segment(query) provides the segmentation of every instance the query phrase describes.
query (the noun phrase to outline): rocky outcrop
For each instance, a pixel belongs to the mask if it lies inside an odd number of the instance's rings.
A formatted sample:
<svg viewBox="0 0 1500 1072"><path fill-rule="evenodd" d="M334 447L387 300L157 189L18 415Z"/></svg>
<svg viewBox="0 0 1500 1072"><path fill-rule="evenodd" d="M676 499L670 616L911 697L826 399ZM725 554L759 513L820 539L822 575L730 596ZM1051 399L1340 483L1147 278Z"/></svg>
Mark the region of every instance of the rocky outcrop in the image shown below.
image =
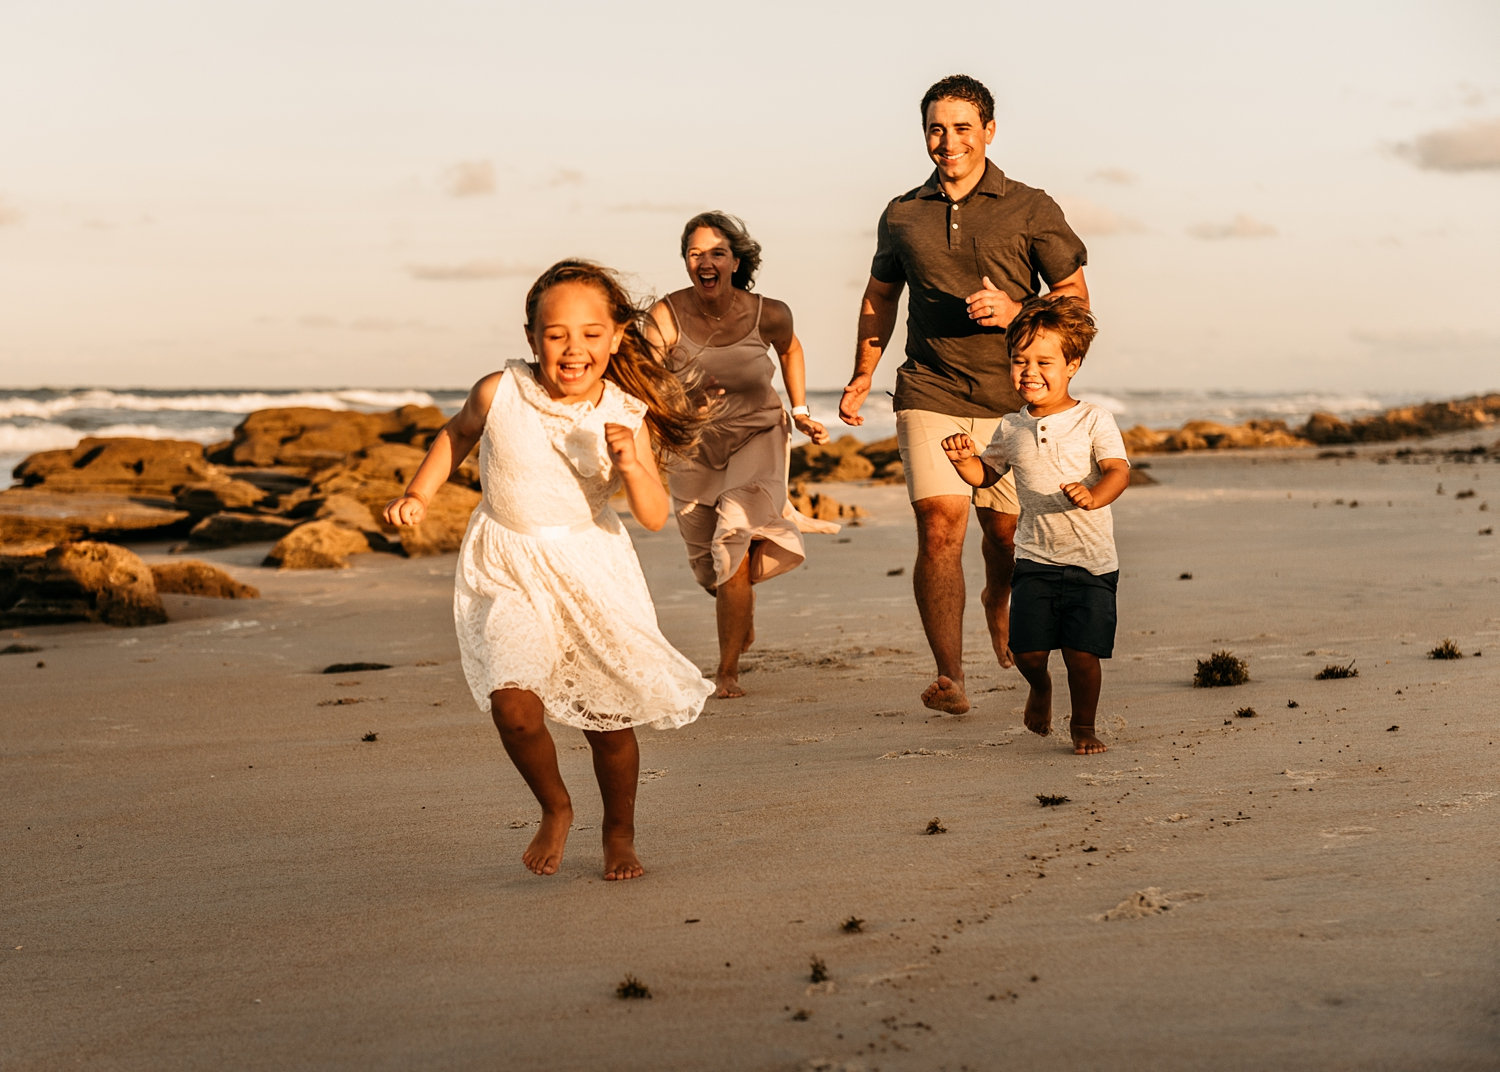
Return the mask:
<svg viewBox="0 0 1500 1072"><path fill-rule="evenodd" d="M300 522L273 515L226 512L205 517L189 533L189 544L196 547L226 547L240 544L278 540L294 529Z"/></svg>
<svg viewBox="0 0 1500 1072"><path fill-rule="evenodd" d="M57 543L90 537L102 539L160 539L180 535L191 522L192 514L177 508L172 498L79 491L52 491L49 485L6 489L0 492L0 547L35 542Z"/></svg>
<svg viewBox="0 0 1500 1072"><path fill-rule="evenodd" d="M251 413L236 429L228 448L214 455L212 460L226 464L264 467L277 466L314 469L342 462L350 456L382 443L400 443L423 450L447 420L436 407L404 406L388 413L371 414L300 407L267 409Z"/></svg>
<svg viewBox="0 0 1500 1072"><path fill-rule="evenodd" d="M223 570L210 564L195 560L186 560L150 566L157 593L173 593L223 599L252 599L260 597L259 589L236 580Z"/></svg>
<svg viewBox="0 0 1500 1072"><path fill-rule="evenodd" d="M196 442L137 438L84 439L71 450L49 451L30 456L15 469L14 475L23 487L47 486L50 491L76 491L107 492L137 496L171 496L176 489L186 484L209 481L219 474L204 457L202 446Z"/></svg>
<svg viewBox="0 0 1500 1072"><path fill-rule="evenodd" d="M40 553L0 556L0 626L8 627L82 621L95 621L114 626L134 626L158 624L167 621L151 570L135 553L116 545L94 541L60 544Z"/></svg>
<svg viewBox="0 0 1500 1072"><path fill-rule="evenodd" d="M347 568L349 555L370 552L372 546L366 533L331 520L314 520L298 526L276 543L266 557L264 564L281 569L324 569Z"/></svg>
<svg viewBox="0 0 1500 1072"><path fill-rule="evenodd" d="M788 500L797 511L805 517L816 520L850 524L868 516L868 511L856 505L841 503L825 493L809 491L803 484L792 484L788 491Z"/></svg>

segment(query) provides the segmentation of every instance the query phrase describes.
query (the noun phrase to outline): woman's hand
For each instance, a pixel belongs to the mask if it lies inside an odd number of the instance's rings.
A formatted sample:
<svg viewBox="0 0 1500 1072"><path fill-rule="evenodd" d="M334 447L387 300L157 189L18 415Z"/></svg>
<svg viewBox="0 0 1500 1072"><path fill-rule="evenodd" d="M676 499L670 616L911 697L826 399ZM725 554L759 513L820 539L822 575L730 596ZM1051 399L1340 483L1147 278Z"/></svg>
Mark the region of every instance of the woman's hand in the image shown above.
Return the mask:
<svg viewBox="0 0 1500 1072"><path fill-rule="evenodd" d="M824 425L805 414L793 415L794 426L814 443L820 445L829 441L830 436Z"/></svg>
<svg viewBox="0 0 1500 1072"><path fill-rule="evenodd" d="M389 502L382 513L386 522L394 525L409 526L420 524L424 520L427 510L427 503L419 497L409 494L404 494Z"/></svg>

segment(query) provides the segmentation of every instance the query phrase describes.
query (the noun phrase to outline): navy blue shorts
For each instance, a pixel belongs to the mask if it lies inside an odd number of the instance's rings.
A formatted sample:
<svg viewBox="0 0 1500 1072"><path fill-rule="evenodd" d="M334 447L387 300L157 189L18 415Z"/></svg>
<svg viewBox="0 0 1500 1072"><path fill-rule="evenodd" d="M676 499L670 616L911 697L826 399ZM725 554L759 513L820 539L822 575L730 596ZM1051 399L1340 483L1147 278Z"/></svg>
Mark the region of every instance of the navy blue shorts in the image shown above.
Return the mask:
<svg viewBox="0 0 1500 1072"><path fill-rule="evenodd" d="M1097 576L1078 566L1057 566L1017 558L1014 568L1010 612L1010 647L1013 652L1051 651L1066 647L1107 658L1112 655L1116 629L1116 593L1119 571Z"/></svg>

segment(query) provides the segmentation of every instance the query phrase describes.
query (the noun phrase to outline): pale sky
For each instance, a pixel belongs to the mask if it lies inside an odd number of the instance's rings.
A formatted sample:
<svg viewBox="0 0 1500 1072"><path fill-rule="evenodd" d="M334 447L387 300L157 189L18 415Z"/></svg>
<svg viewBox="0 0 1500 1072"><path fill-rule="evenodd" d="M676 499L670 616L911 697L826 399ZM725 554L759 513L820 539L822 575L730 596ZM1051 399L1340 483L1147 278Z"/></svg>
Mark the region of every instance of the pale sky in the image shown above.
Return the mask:
<svg viewBox="0 0 1500 1072"><path fill-rule="evenodd" d="M953 6L768 0L752 4L343 0L0 0L0 386L464 386L523 351L521 297L539 270L563 256L586 256L619 268L642 294L686 285L676 241L687 216L711 207L741 215L766 249L758 290L791 304L816 388L847 380L857 311L882 207L929 175L917 105L928 84L955 71L981 78L996 95L998 132L989 155L1007 174L1056 196L1089 248L1088 276L1101 329L1081 387L1406 390L1433 398L1500 388L1495 249L1500 246L1500 5L1491 0L1272 1L1237 6L1161 0ZM901 354L889 353L877 379L889 384Z"/></svg>

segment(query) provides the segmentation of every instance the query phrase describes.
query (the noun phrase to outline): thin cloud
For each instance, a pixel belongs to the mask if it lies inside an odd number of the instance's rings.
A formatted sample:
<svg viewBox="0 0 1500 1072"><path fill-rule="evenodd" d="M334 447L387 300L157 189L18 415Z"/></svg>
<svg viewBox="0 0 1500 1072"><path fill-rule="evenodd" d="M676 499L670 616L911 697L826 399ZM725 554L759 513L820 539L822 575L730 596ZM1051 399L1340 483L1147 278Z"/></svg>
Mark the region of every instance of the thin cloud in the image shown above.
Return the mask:
<svg viewBox="0 0 1500 1072"><path fill-rule="evenodd" d="M1195 224L1187 228L1187 233L1193 237L1205 240L1224 240L1274 237L1278 232L1274 226L1257 220L1241 212L1230 223L1203 223Z"/></svg>
<svg viewBox="0 0 1500 1072"><path fill-rule="evenodd" d="M541 271L532 266L492 260L475 260L456 264L442 264L408 265L407 270L409 275L416 280L445 282L454 281L467 281L519 277L533 277Z"/></svg>
<svg viewBox="0 0 1500 1072"><path fill-rule="evenodd" d="M360 317L351 322L349 326L353 330L372 333L421 332L441 332L447 329L416 319L406 319L402 320L379 317Z"/></svg>
<svg viewBox="0 0 1500 1072"><path fill-rule="evenodd" d="M1126 169L1113 167L1096 170L1089 177L1094 180L1119 185L1134 185L1138 177L1132 172Z"/></svg>
<svg viewBox="0 0 1500 1072"><path fill-rule="evenodd" d="M694 213L694 209L691 205L643 201L620 203L609 206L610 211L623 214L657 214L686 215L690 216Z"/></svg>
<svg viewBox="0 0 1500 1072"><path fill-rule="evenodd" d="M559 188L584 184L585 176L582 172L571 169L561 169L545 180L544 185L550 188Z"/></svg>
<svg viewBox="0 0 1500 1072"><path fill-rule="evenodd" d="M298 324L304 328L321 329L336 328L341 326L341 322L336 318L322 314L306 314L298 318Z"/></svg>
<svg viewBox="0 0 1500 1072"><path fill-rule="evenodd" d="M1058 197L1059 202L1070 225L1083 237L1108 236L1142 232L1146 228L1137 220L1117 213L1108 207L1084 198Z"/></svg>
<svg viewBox="0 0 1500 1072"><path fill-rule="evenodd" d="M1425 170L1453 172L1500 170L1500 118L1491 118L1454 127L1427 132L1395 147L1396 154Z"/></svg>
<svg viewBox="0 0 1500 1072"><path fill-rule="evenodd" d="M493 195L496 189L493 164L489 160L462 161L449 167L445 173L443 181L450 197L458 198Z"/></svg>
<svg viewBox="0 0 1500 1072"><path fill-rule="evenodd" d="M19 210L15 208L4 198L0 198L0 226L8 226L18 224L22 218L22 215Z"/></svg>

